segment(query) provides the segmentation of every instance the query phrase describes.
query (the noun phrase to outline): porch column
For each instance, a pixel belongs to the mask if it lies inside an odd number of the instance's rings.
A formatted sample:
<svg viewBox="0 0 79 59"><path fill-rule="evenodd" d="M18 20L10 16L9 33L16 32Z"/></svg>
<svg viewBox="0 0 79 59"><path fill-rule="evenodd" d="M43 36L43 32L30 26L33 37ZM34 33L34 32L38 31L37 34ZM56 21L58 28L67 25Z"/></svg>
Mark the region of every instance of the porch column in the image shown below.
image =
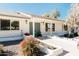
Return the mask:
<svg viewBox="0 0 79 59"><path fill-rule="evenodd" d="M0 21L0 31L1 29L1 19Z"/></svg>
<svg viewBox="0 0 79 59"><path fill-rule="evenodd" d="M50 24L50 35L52 35L52 21Z"/></svg>
<svg viewBox="0 0 79 59"><path fill-rule="evenodd" d="M35 23L33 19L33 37L35 37Z"/></svg>
<svg viewBox="0 0 79 59"><path fill-rule="evenodd" d="M10 31L11 29L11 19L10 21Z"/></svg>

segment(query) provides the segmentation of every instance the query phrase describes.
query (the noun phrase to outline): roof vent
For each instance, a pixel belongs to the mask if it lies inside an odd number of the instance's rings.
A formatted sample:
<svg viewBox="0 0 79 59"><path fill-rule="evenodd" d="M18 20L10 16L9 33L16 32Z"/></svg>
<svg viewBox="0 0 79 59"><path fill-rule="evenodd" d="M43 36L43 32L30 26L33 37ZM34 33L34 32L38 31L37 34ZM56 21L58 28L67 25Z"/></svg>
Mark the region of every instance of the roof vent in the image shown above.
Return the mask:
<svg viewBox="0 0 79 59"><path fill-rule="evenodd" d="M17 14L20 14L18 11Z"/></svg>

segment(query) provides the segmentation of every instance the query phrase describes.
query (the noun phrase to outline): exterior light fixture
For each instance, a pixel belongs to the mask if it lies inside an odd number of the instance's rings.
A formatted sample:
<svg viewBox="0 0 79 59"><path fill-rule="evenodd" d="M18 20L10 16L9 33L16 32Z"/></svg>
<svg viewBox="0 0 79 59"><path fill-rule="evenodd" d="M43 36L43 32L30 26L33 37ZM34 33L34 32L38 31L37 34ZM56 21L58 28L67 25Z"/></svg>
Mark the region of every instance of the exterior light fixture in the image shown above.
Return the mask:
<svg viewBox="0 0 79 59"><path fill-rule="evenodd" d="M44 25L44 22L40 22L43 23Z"/></svg>
<svg viewBox="0 0 79 59"><path fill-rule="evenodd" d="M26 19L26 25L28 21Z"/></svg>

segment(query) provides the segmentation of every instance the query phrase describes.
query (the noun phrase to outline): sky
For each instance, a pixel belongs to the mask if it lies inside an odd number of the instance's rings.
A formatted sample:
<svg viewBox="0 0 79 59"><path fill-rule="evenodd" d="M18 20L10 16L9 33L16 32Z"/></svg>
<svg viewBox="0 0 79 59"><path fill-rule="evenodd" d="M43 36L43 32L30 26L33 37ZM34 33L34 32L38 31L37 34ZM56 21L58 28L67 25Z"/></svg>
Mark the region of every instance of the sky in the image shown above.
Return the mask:
<svg viewBox="0 0 79 59"><path fill-rule="evenodd" d="M55 9L59 10L60 14L60 18L61 20L65 19L66 15L67 17L68 11L70 8L70 4L68 3L3 3L5 4L1 3L3 4L0 3L0 10L4 10L8 11L6 10L11 11L21 11L30 13L38 15L44 15L42 14L48 13Z"/></svg>

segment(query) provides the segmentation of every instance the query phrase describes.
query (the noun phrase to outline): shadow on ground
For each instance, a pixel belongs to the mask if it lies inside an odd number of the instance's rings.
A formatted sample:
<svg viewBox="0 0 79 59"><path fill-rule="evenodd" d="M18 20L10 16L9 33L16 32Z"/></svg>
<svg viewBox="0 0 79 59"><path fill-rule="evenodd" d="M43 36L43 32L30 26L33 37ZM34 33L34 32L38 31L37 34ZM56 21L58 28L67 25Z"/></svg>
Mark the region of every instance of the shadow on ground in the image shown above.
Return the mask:
<svg viewBox="0 0 79 59"><path fill-rule="evenodd" d="M63 49L63 53L62 53L57 56L63 56L68 53L70 53L68 51L64 50Z"/></svg>
<svg viewBox="0 0 79 59"><path fill-rule="evenodd" d="M10 51L8 51L7 54L7 56L16 56L17 54L17 53Z"/></svg>
<svg viewBox="0 0 79 59"><path fill-rule="evenodd" d="M44 37L37 37L37 38L42 40L47 39L51 39L51 38L47 36L42 36Z"/></svg>
<svg viewBox="0 0 79 59"><path fill-rule="evenodd" d="M18 44L23 40L14 40L12 41L8 41L0 42L0 44L3 44L5 46L14 45Z"/></svg>

